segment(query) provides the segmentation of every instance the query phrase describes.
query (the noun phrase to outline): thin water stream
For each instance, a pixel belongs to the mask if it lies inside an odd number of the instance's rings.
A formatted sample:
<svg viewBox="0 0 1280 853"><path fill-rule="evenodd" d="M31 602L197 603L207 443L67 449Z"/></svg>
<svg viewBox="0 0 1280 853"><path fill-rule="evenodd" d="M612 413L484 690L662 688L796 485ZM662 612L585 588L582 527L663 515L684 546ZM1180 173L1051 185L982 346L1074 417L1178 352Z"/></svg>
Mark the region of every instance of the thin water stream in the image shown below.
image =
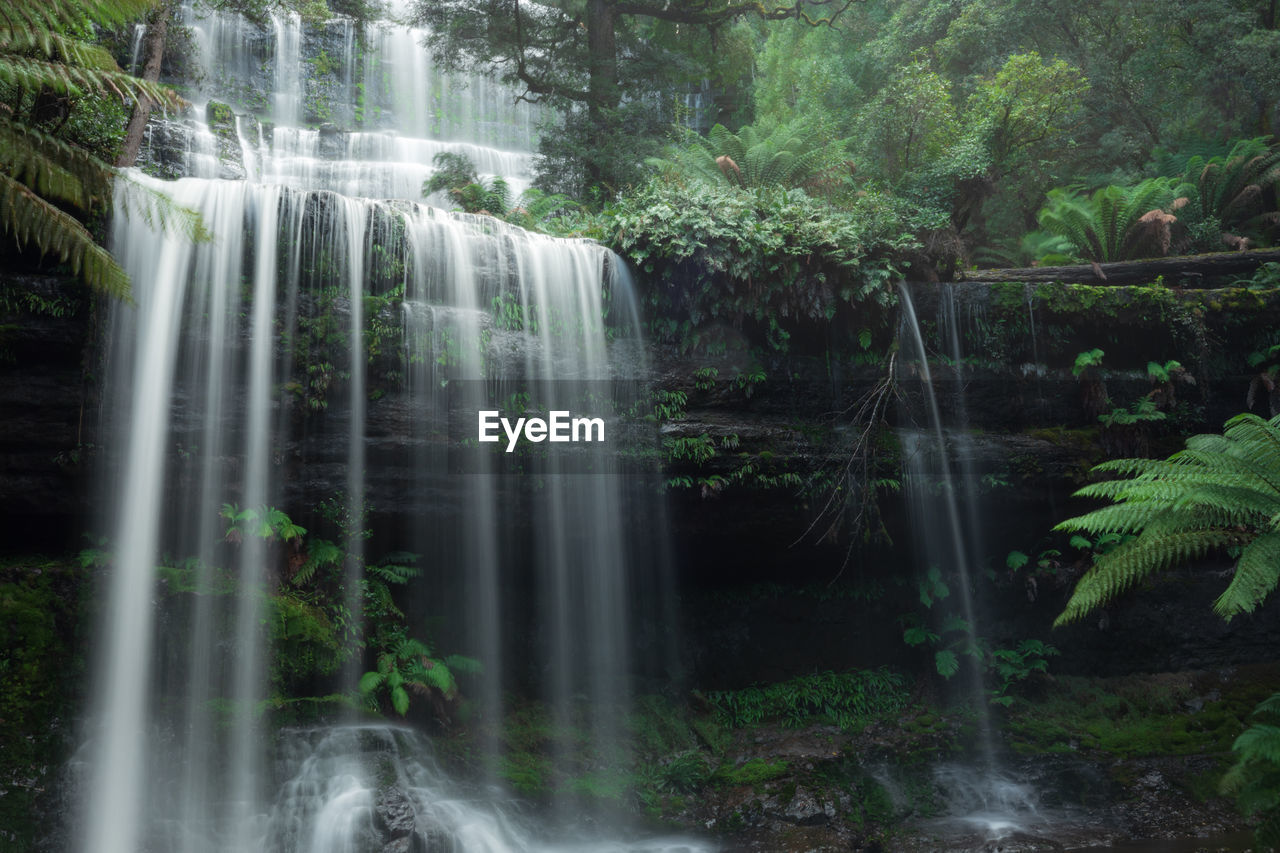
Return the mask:
<svg viewBox="0 0 1280 853"><path fill-rule="evenodd" d="M940 295L939 333L954 372L952 421L944 422L928 352L908 285L900 286L903 367L914 372L922 393L927 421L925 429L900 429L904 469L904 489L907 495L912 529L920 540L921 572L937 569L959 601L962 622L950 632L964 634L953 650L960 658L959 678L976 721L975 758L971 764L944 765L937 769L937 783L947 799L948 816L942 821L979 830L989 839L997 839L1044 824L1035 792L1001 768L983 674L979 639L979 609L974 599L975 571L982 553L978 479L965 404L964 365L954 293L946 287ZM944 642L949 632L941 631Z"/></svg>

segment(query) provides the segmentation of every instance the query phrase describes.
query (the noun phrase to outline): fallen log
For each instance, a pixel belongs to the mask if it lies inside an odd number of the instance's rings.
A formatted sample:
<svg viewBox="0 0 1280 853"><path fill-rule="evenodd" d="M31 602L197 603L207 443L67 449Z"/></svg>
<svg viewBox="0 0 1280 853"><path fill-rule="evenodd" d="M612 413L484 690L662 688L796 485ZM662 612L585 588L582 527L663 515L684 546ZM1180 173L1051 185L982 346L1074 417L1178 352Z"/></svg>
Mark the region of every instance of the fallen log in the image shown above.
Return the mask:
<svg viewBox="0 0 1280 853"><path fill-rule="evenodd" d="M1157 276L1163 276L1168 285L1195 285L1198 281L1251 273L1264 263L1280 261L1280 249L1263 250L1168 257L1137 261L1082 265L957 271L956 281L987 282L1051 282L1118 285L1153 282Z"/></svg>

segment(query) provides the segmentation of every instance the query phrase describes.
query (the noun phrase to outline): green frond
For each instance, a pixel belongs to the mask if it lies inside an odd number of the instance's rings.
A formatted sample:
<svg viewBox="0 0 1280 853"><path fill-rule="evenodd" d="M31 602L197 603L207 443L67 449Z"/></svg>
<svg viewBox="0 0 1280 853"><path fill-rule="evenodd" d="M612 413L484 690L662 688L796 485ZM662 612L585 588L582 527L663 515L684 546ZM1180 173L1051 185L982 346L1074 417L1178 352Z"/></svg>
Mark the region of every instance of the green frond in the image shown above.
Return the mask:
<svg viewBox="0 0 1280 853"><path fill-rule="evenodd" d="M1233 750L1248 755L1250 759L1263 761L1280 765L1280 726L1271 724L1255 723L1239 735L1233 745Z"/></svg>
<svg viewBox="0 0 1280 853"><path fill-rule="evenodd" d="M1168 178L1153 178L1128 187L1115 185L1103 187L1086 197L1079 187L1057 188L1047 194L1046 203L1037 216L1041 228L1070 242L1083 258L1102 263L1167 253L1171 239L1171 224L1176 219L1170 215L1151 221L1143 221L1144 215L1152 211L1164 211L1177 197L1195 191L1191 185Z"/></svg>
<svg viewBox="0 0 1280 853"><path fill-rule="evenodd" d="M1215 612L1228 621L1236 615L1253 611L1280 582L1280 533L1268 533L1258 537L1244 549L1237 563L1232 581L1214 605Z"/></svg>
<svg viewBox="0 0 1280 853"><path fill-rule="evenodd" d="M149 226L166 232L180 234L190 241L199 243L212 241L213 236L205 227L202 217L196 211L177 205L170 196L140 181L131 172L116 172L117 180L113 187L113 197L116 212L132 218L139 218Z"/></svg>
<svg viewBox="0 0 1280 853"><path fill-rule="evenodd" d="M1094 565L1079 581L1065 609L1055 622L1055 626L1068 624L1078 620L1094 609L1115 598L1152 574L1183 561L1200 557L1214 549L1235 543L1239 537L1236 531L1211 530L1164 531L1159 535L1152 535L1150 530L1096 558Z"/></svg>
<svg viewBox="0 0 1280 853"><path fill-rule="evenodd" d="M1095 472L1123 475L1119 478L1085 486L1076 495L1112 501L1108 505L1062 522L1054 529L1095 534L1130 533L1138 536L1096 558L1093 567L1082 577L1057 624L1072 622L1118 595L1152 573L1225 547L1241 547L1233 580L1215 604L1215 610L1226 619L1255 609L1280 583L1280 416L1269 421L1246 413L1228 420L1221 435L1199 435L1188 438L1185 449L1164 460L1114 460L1095 467Z"/></svg>
<svg viewBox="0 0 1280 853"><path fill-rule="evenodd" d="M428 686L437 688L447 697L452 698L457 692L456 680L448 667L438 662L432 662L431 666L421 665L415 667L414 673L420 681Z"/></svg>
<svg viewBox="0 0 1280 853"><path fill-rule="evenodd" d="M371 671L365 673L361 678L358 685L359 691L363 694L369 694L374 692L383 685L386 680L386 674L379 671Z"/></svg>
<svg viewBox="0 0 1280 853"><path fill-rule="evenodd" d="M395 584L405 584L422 574L422 570L418 567L409 565L383 565L379 566L368 566L365 571L386 583Z"/></svg>
<svg viewBox="0 0 1280 853"><path fill-rule="evenodd" d="M815 131L802 124L781 124L766 132L758 127L745 126L736 135L717 123L705 137L683 128L678 138L662 158L650 158L646 163L657 171L714 183L730 183L750 188L773 187L798 188L846 158L847 140L823 142ZM739 169L732 179L717 165L717 157L729 157Z"/></svg>
<svg viewBox="0 0 1280 853"><path fill-rule="evenodd" d="M71 203L87 211L95 200L107 201L111 196L115 170L108 164L82 149L37 129L0 118L0 161L7 164L5 168L12 177L33 189L43 197Z"/></svg>
<svg viewBox="0 0 1280 853"><path fill-rule="evenodd" d="M1275 693L1258 704L1254 709L1252 713L1254 717L1280 716L1280 693Z"/></svg>
<svg viewBox="0 0 1280 853"><path fill-rule="evenodd" d="M32 245L43 254L54 256L69 266L88 286L119 298L127 298L129 293L128 277L106 250L96 244L87 229L73 217L41 198L25 185L0 171L0 230L12 236L20 246Z"/></svg>
<svg viewBox="0 0 1280 853"><path fill-rule="evenodd" d="M409 709L410 701L407 691L400 685L398 684L391 689L391 699L394 710L402 716L406 715Z"/></svg>
<svg viewBox="0 0 1280 853"><path fill-rule="evenodd" d="M424 643L414 638L404 638L397 646L395 650L395 655L402 660L406 660L421 656L430 657L432 653L430 648Z"/></svg>
<svg viewBox="0 0 1280 853"><path fill-rule="evenodd" d="M117 72L121 70L112 55L102 47L46 29L39 30L31 29L0 29L0 54L13 53L39 53L43 59L63 62L89 69Z"/></svg>
<svg viewBox="0 0 1280 853"><path fill-rule="evenodd" d="M139 100L146 98L161 104L176 107L182 104L182 99L167 87L137 78L123 72L71 65L65 63L8 54L0 56L0 82L30 91L48 90L55 93L76 97L92 92L111 93L123 99Z"/></svg>
<svg viewBox="0 0 1280 853"><path fill-rule="evenodd" d="M19 0L7 6L6 15L20 29L47 29L57 31L80 31L90 22L106 26L120 25L141 19L155 4L155 0Z"/></svg>

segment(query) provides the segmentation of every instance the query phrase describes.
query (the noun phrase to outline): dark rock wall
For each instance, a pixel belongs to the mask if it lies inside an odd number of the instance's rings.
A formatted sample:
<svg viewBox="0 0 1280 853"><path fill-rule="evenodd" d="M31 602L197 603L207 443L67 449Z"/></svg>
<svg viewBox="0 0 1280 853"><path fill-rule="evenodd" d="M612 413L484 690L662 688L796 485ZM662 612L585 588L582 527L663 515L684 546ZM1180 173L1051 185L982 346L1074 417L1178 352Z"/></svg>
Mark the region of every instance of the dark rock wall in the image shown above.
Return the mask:
<svg viewBox="0 0 1280 853"><path fill-rule="evenodd" d="M1223 419L1242 410L1251 377L1250 354L1272 343L1280 295L1238 290L1180 291L969 284L954 293L967 361L959 374L945 357L933 365L945 419L957 417L960 387L972 427L972 466L981 476L981 633L998 646L1038 635L1062 649L1054 670L1095 674L1228 665L1274 657L1277 604L1227 625L1213 615L1209 604L1227 582L1222 565L1194 567L1170 576L1078 626L1052 632L1049 626L1088 560L1049 532L1054 523L1084 507L1070 496L1106 454L1170 453L1187 433L1220 429ZM901 617L919 608L912 555L925 532L908 527L900 494L886 488L859 521L843 501L861 485L862 469L849 465L857 405L884 377L887 358L832 336L786 355L745 344L710 358L658 347L652 353L656 385L685 393L684 415L660 426L665 438L709 436L717 452L703 463L668 459L667 520L681 600L682 667L697 683L727 687L814 671L882 663L928 668L926 657L901 643ZM76 549L91 521L89 511L99 382L92 309L77 285L53 277L9 276L5 293L35 293L41 302L6 300L0 337L0 513L9 550ZM392 392L369 404L367 479L377 545L456 524L449 476L424 491L411 489L405 472L421 447L404 397ZM291 438L275 457L291 488L280 504L306 524L308 509L346 484L345 393L333 388L327 411L291 413ZM1128 407L1154 390L1145 363L1178 359L1197 382L1177 387L1178 403L1161 421L1106 428L1082 404L1085 382L1070 370L1078 352L1095 347L1105 350L1100 376L1112 407ZM891 425L923 424L919 382L903 374L884 413ZM931 352L947 351L939 338L938 290L916 287L917 308ZM898 466L892 429L877 434L878 476L893 478ZM635 621L650 639L668 629L643 612ZM1033 565L1016 572L1005 567L1007 553L1027 552ZM175 418L175 448L191 424ZM658 479L641 479L636 489L660 489ZM57 304L58 317L35 310Z"/></svg>
<svg viewBox="0 0 1280 853"><path fill-rule="evenodd" d="M89 472L95 453L95 373L88 361L94 310L80 285L58 276L8 274L0 276L0 534L9 552L78 549L87 519Z"/></svg>

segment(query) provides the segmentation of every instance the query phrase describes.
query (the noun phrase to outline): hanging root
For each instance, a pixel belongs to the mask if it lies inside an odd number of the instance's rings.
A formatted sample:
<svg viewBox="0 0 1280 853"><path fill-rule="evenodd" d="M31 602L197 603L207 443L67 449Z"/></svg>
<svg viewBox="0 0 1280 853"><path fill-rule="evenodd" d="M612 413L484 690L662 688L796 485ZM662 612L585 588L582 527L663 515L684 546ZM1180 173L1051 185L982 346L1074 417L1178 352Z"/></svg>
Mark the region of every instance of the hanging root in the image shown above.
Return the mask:
<svg viewBox="0 0 1280 853"><path fill-rule="evenodd" d="M835 537L842 522L848 520L852 530L856 530L876 502L876 489L872 476L875 464L873 437L884 420L888 405L900 396L895 373L897 353L889 355L885 374L877 384L850 407L839 413L839 417L850 415L857 432L841 470L831 487L825 503L805 531L792 544L792 548L812 535L818 540ZM840 578L850 559L856 538L851 535L840 569L828 584L833 584Z"/></svg>

